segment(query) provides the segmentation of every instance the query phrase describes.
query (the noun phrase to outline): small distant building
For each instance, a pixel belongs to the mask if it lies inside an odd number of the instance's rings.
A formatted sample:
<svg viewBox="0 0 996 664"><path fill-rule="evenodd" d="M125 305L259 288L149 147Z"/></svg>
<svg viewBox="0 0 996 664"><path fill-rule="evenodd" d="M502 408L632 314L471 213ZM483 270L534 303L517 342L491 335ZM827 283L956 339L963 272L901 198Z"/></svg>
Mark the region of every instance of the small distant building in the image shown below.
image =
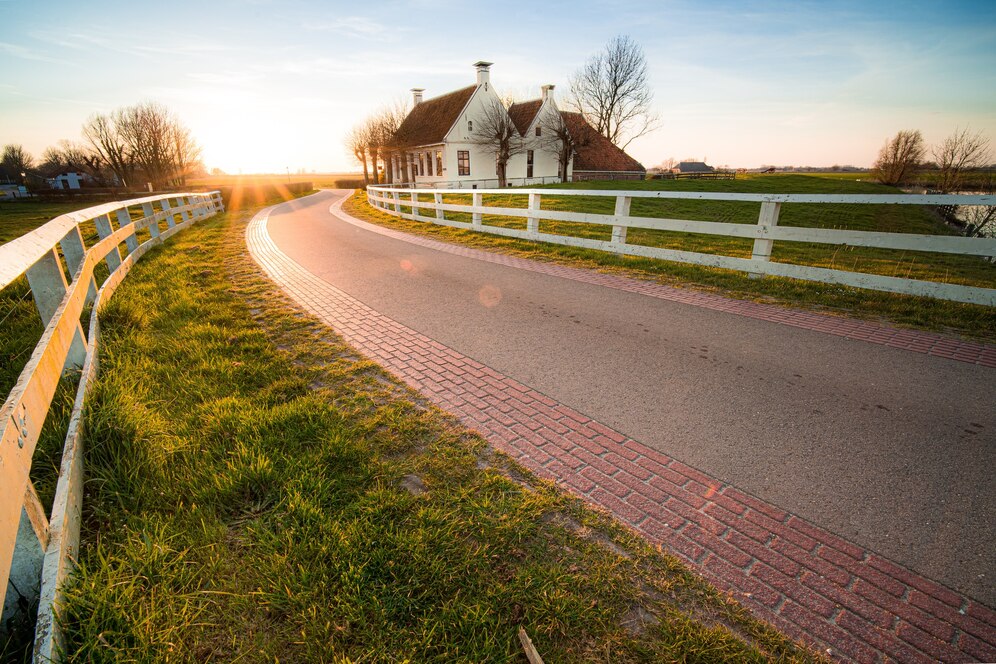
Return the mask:
<svg viewBox="0 0 996 664"><path fill-rule="evenodd" d="M681 161L672 171L679 174L694 174L711 173L715 172L715 168L707 165L703 162L697 161Z"/></svg>
<svg viewBox="0 0 996 664"><path fill-rule="evenodd" d="M46 178L46 181L52 189L71 190L80 189L83 183L89 183L92 179L87 174L80 172L66 172L55 175L54 177Z"/></svg>
<svg viewBox="0 0 996 664"><path fill-rule="evenodd" d="M19 198L25 198L30 196L27 190L23 185L11 184L0 184L0 200Z"/></svg>

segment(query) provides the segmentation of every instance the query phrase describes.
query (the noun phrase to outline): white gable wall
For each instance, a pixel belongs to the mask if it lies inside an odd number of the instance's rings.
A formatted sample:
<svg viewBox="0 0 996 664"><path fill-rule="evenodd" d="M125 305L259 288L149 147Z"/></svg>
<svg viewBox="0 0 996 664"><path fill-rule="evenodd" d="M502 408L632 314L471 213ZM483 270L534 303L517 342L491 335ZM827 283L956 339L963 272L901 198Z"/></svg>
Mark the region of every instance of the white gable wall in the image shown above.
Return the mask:
<svg viewBox="0 0 996 664"><path fill-rule="evenodd" d="M559 165L557 153L544 146L543 137L537 137L535 133L537 127L543 127L546 119L552 114L560 114L552 95L550 95L540 107L532 121L523 138L526 145L526 150L533 150L533 168L532 179L548 179L557 177ZM524 152L511 157L508 168L508 178L523 179L528 178L528 153ZM568 172L569 176L571 169L569 165Z"/></svg>

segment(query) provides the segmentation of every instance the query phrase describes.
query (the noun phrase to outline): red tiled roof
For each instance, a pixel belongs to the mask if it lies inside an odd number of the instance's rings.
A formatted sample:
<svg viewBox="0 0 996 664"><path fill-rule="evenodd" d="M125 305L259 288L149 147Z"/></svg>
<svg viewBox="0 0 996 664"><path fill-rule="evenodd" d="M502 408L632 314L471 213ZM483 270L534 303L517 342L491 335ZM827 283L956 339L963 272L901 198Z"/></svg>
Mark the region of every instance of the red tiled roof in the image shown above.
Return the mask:
<svg viewBox="0 0 996 664"><path fill-rule="evenodd" d="M572 112L562 112L561 114L571 135L577 143L573 167L574 171L636 171L645 172L645 168L638 162L594 129L583 117L580 113Z"/></svg>
<svg viewBox="0 0 996 664"><path fill-rule="evenodd" d="M524 136L541 106L543 101L542 99L537 99L524 102L513 103L508 110L508 113L520 134Z"/></svg>
<svg viewBox="0 0 996 664"><path fill-rule="evenodd" d="M399 147L411 147L441 143L476 89L476 84L465 88L421 102L411 110L395 134L393 144Z"/></svg>

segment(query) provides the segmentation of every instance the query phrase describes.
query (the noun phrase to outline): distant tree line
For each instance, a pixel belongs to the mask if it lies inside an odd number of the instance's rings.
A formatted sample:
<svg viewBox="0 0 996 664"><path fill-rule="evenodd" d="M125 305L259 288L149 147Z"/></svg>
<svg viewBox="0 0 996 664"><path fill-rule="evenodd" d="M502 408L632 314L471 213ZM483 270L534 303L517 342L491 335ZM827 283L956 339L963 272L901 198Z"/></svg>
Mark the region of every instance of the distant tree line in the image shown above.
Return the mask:
<svg viewBox="0 0 996 664"><path fill-rule="evenodd" d="M3 147L0 169L7 180L20 182L31 177L42 179L67 172L81 172L91 177L96 184L104 186L143 187L149 182L157 189L185 186L187 178L204 172L200 147L185 124L168 108L156 102L147 102L117 109L109 114L99 113L90 116L81 129L82 141L61 140L44 151L38 164L20 145L13 144Z"/></svg>
<svg viewBox="0 0 996 664"><path fill-rule="evenodd" d="M968 127L957 129L940 143L934 146L928 146L919 130L902 130L884 143L872 168L876 179L883 184L898 186L911 184L926 171L930 172L929 188L945 193L958 191L964 188L967 174L988 165L991 158L990 141L981 131L973 132Z"/></svg>

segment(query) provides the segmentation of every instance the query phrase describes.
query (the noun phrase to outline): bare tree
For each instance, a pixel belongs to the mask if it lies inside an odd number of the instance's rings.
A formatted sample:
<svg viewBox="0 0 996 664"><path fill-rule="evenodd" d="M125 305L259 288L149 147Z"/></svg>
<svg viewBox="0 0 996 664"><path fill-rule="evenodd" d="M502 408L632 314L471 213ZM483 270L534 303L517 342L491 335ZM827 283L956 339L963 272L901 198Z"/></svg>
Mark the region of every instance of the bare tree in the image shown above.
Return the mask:
<svg viewBox="0 0 996 664"><path fill-rule="evenodd" d="M568 182L568 171L572 157L576 154L577 150L590 144L593 130L578 113L547 113L541 122L541 135L540 144L543 149L557 155L560 176L562 182Z"/></svg>
<svg viewBox="0 0 996 664"><path fill-rule="evenodd" d="M636 138L656 129L660 121L650 106L653 96L650 86L646 58L639 44L627 36L617 36L607 44L604 51L593 56L570 79L571 98L568 103L584 117L598 132L623 149Z"/></svg>
<svg viewBox="0 0 996 664"><path fill-rule="evenodd" d="M409 110L408 104L402 100L384 107L377 113L374 119L374 135L380 157L384 163L385 181L392 184L394 176L392 165L394 157L399 154L394 144L397 131L408 114ZM374 161L374 170L378 169Z"/></svg>
<svg viewBox="0 0 996 664"><path fill-rule="evenodd" d="M350 151L358 163L362 164L364 180L365 185L370 183L368 167L367 152L369 143L367 133L367 123L363 122L353 127L347 135L345 142L346 146Z"/></svg>
<svg viewBox="0 0 996 664"><path fill-rule="evenodd" d="M926 148L920 130L902 130L884 144L873 167L876 179L883 184L896 186L907 183L923 161L926 154Z"/></svg>
<svg viewBox="0 0 996 664"><path fill-rule="evenodd" d="M172 128L174 117L163 105L153 102L147 102L122 109L116 113L114 118L117 131L125 143L130 154L152 184L159 188L168 184L171 179L173 168L173 143Z"/></svg>
<svg viewBox="0 0 996 664"><path fill-rule="evenodd" d="M27 173L33 166L33 157L19 144L9 144L4 146L0 160L0 166L5 172L8 178L23 182L23 174Z"/></svg>
<svg viewBox="0 0 996 664"><path fill-rule="evenodd" d="M669 157L661 162L656 168L660 169L663 172L670 172L677 167L679 162L673 157Z"/></svg>
<svg viewBox="0 0 996 664"><path fill-rule="evenodd" d="M484 103L480 115L476 116L471 141L496 155L496 165L499 187L507 187L507 164L512 156L523 153L527 146L507 110L506 102L511 103L511 99L503 101L493 97Z"/></svg>
<svg viewBox="0 0 996 664"><path fill-rule="evenodd" d="M990 154L989 148L990 142L981 131L973 133L967 127L963 129L957 129L939 145L933 148L932 154L937 165L939 172L937 187L942 192L956 191L961 188L965 172L984 165L988 161Z"/></svg>
<svg viewBox="0 0 996 664"><path fill-rule="evenodd" d="M128 186L134 169L132 157L128 152L126 143L118 130L115 118L122 114L119 110L113 117L102 114L96 114L90 117L84 125L82 131L84 137L116 177L121 186Z"/></svg>
<svg viewBox="0 0 996 664"><path fill-rule="evenodd" d="M147 102L119 110L113 115L114 127L118 136L126 147L127 153L141 169L149 180L158 187L169 186L182 186L193 170L200 166L200 149L189 130L172 111L159 103Z"/></svg>
<svg viewBox="0 0 996 664"><path fill-rule="evenodd" d="M194 139L189 129L174 117L169 128L169 135L172 163L172 183L176 186L185 187L187 178L197 171L203 171L203 165L200 160L201 148Z"/></svg>

